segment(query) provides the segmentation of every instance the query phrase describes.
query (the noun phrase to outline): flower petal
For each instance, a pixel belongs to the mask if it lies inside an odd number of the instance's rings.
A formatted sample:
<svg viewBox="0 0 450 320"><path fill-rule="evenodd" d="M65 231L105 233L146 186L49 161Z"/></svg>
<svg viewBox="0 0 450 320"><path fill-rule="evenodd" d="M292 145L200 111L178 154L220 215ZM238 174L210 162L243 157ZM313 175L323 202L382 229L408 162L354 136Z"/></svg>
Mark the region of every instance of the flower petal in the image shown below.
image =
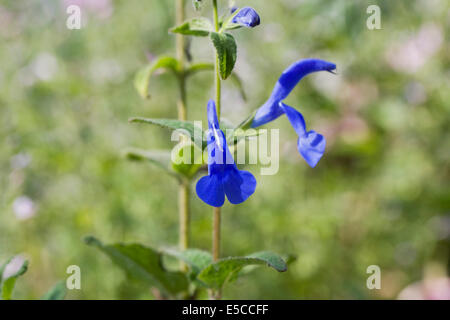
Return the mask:
<svg viewBox="0 0 450 320"><path fill-rule="evenodd" d="M225 200L225 196L221 176L222 175L214 174L203 177L197 182L196 187L196 191L199 198L207 204L214 207L219 207L223 206Z"/></svg>
<svg viewBox="0 0 450 320"><path fill-rule="evenodd" d="M299 152L308 164L313 168L314 168L322 157L325 151L326 145L326 139L320 134L312 130L308 132L305 136L299 137L297 146Z"/></svg>
<svg viewBox="0 0 450 320"><path fill-rule="evenodd" d="M209 129L219 129L219 122L216 110L215 100L209 100L207 107L207 113L208 125Z"/></svg>
<svg viewBox="0 0 450 320"><path fill-rule="evenodd" d="M260 18L258 14L253 8L249 7L244 7L233 17L232 22L248 28L252 28L255 27L260 24ZM233 12L236 10L232 11Z"/></svg>
<svg viewBox="0 0 450 320"><path fill-rule="evenodd" d="M281 101L276 101L271 97L264 105L259 108L252 122L251 128L255 128L261 126L274 120L283 115L283 111L279 106L279 102Z"/></svg>
<svg viewBox="0 0 450 320"><path fill-rule="evenodd" d="M228 148L226 139L225 135L221 129L220 131L219 124L215 104L213 100L209 100L207 111L208 117L208 125L209 129L207 133L208 153L208 163L209 175L214 174L223 173L228 166L235 167L235 163L233 157L230 152Z"/></svg>
<svg viewBox="0 0 450 320"><path fill-rule="evenodd" d="M285 70L279 79L272 94L276 100L281 101L285 99L300 81L304 77L312 73L320 71L328 71L330 72L336 69L336 65L333 63L318 59L305 59L294 63Z"/></svg>
<svg viewBox="0 0 450 320"><path fill-rule="evenodd" d="M303 77L311 73L321 71L327 71L331 72L336 69L336 65L333 63L317 59L305 59L296 62L287 68L283 73L276 84L270 97L266 103L258 110L252 123L252 127L255 128L274 120L284 113L280 109L279 103L286 99L287 97Z"/></svg>
<svg viewBox="0 0 450 320"><path fill-rule="evenodd" d="M298 135L300 137L306 135L306 126L304 118L301 113L297 111L297 110L283 103L281 103L281 108L285 113L294 129Z"/></svg>
<svg viewBox="0 0 450 320"><path fill-rule="evenodd" d="M231 204L239 204L247 200L255 191L257 182L254 176L250 172L239 170L236 168L229 168L231 169L226 171L223 177L223 187L226 195Z"/></svg>
<svg viewBox="0 0 450 320"><path fill-rule="evenodd" d="M316 132L312 131L307 132L305 122L302 114L293 108L289 106L282 103L281 107L285 112L291 124L299 137L297 146L299 152L309 165L314 168L317 164L323 155L325 151L326 145L326 141L324 137Z"/></svg>

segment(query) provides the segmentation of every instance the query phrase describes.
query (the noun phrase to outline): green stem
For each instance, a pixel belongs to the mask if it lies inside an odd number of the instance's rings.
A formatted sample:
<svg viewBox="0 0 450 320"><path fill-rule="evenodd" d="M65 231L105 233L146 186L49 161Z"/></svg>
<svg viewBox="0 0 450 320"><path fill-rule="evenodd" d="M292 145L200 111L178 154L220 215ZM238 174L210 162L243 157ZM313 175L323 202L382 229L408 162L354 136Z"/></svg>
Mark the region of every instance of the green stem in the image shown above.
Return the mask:
<svg viewBox="0 0 450 320"><path fill-rule="evenodd" d="M179 213L180 213L179 218L179 246L180 250L186 250L189 246L189 227L190 223L189 206L189 197L190 191L189 182L185 182L180 184L179 191L179 208L180 206ZM184 269L184 263L183 266Z"/></svg>
<svg viewBox="0 0 450 320"><path fill-rule="evenodd" d="M213 213L213 241L212 250L214 262L218 260L220 256L220 240L221 208L214 208ZM215 81L216 89L216 98L217 114L220 123L221 105L221 82L219 70L218 55L216 51L216 58L215 69L216 77ZM219 24L218 11L217 0L213 0L213 4L214 22L216 32L219 31Z"/></svg>
<svg viewBox="0 0 450 320"><path fill-rule="evenodd" d="M189 182L181 182L179 188L179 248L181 251L185 250L189 247L190 223L189 197L190 191ZM185 65L186 56L185 53L185 40L184 36L180 34L176 34L176 53L180 68L178 77L179 87L179 97L177 102L178 110L178 119L183 121L187 120L187 103L186 88ZM183 23L185 19L185 0L176 0L176 25L179 25ZM187 268L186 264L182 264L183 269Z"/></svg>
<svg viewBox="0 0 450 320"><path fill-rule="evenodd" d="M219 260L220 256L221 225L221 208L213 208L213 223L212 248L213 260L215 261ZM218 54L216 51L215 67L216 79L215 77L216 93L216 98L217 114L220 123L221 115L221 80L219 70L219 61ZM216 32L220 31L219 30L219 22L217 0L213 0L214 23ZM214 299L221 299L221 293L219 289L216 293L212 295Z"/></svg>

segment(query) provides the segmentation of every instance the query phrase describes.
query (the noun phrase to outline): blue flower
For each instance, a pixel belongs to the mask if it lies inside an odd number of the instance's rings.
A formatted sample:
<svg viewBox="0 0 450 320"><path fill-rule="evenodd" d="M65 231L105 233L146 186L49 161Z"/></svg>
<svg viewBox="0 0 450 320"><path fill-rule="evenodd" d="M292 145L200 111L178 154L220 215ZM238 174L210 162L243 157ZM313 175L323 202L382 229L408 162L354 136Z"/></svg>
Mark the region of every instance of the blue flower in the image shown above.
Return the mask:
<svg viewBox="0 0 450 320"><path fill-rule="evenodd" d="M213 207L222 207L225 201L225 195L232 204L239 204L245 201L254 193L256 186L256 180L250 172L238 170L233 158L228 148L225 136L223 132L220 128L217 116L215 102L210 100L207 107L208 123L209 130L207 134L208 148L208 176L203 177L197 182L196 191L201 200Z"/></svg>
<svg viewBox="0 0 450 320"><path fill-rule="evenodd" d="M315 59L304 59L293 64L285 70L277 82L271 95L267 102L257 110L256 114L252 123L252 127L255 128L272 121L284 114L286 114L289 120L299 137L298 142L298 151L311 167L315 167L325 151L326 141L324 137L314 131L307 131L304 119L301 113L289 106L281 102L285 100L302 78L311 73L321 71L333 72L336 68L335 64L327 61Z"/></svg>
<svg viewBox="0 0 450 320"><path fill-rule="evenodd" d="M260 18L258 14L253 8L249 7L245 7L241 9L240 9L238 13L233 17L232 22L233 23L238 24L244 27L251 28L258 26L260 23ZM232 13L236 11L238 9L234 8L233 7L232 12Z"/></svg>

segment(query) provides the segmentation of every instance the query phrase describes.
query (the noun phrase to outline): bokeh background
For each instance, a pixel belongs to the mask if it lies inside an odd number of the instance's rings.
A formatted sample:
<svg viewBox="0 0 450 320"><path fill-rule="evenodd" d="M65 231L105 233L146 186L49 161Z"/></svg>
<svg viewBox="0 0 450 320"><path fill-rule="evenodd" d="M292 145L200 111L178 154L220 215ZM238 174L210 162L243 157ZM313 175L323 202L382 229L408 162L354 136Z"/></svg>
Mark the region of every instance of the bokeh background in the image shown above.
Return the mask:
<svg viewBox="0 0 450 320"><path fill-rule="evenodd" d="M225 298L278 299L395 299L406 286L447 276L449 264L450 208L450 52L449 48L450 10L447 0L352 1L286 0L269 1L243 0L235 4L252 6L260 13L262 24L257 29L235 31L239 49L236 71L242 78L249 100L243 101L236 88L225 82L223 115L237 124L266 100L281 71L299 58L314 57L332 61L338 64L338 76L322 73L305 78L286 102L303 112L310 127L324 134L328 141L327 152L317 168L311 170L296 152L296 136L284 116L268 127L281 128L281 161L278 175L260 177L258 166L248 167L258 178L257 193L241 206L225 205L223 212L223 255L243 255L262 250L295 254L299 259L283 274L263 269L225 288ZM153 56L174 52L174 37L167 32L174 20L173 1L51 0L0 0L0 262L15 254L30 260L30 269L18 282L14 298L38 298L57 281L67 277L66 267L73 264L81 266L82 289L69 292L70 299L152 299L149 288L127 282L124 273L102 254L84 244L82 238L90 233L107 242L141 242L154 247L177 245L177 183L152 164L128 162L121 153L128 146L150 149L168 148L170 133L162 129L128 124L130 116L176 117L176 84L172 76L163 74L151 81L152 99L143 101L133 87L133 75ZM206 101L213 96L211 72L194 76L188 86L189 118L205 121ZM210 250L211 210L192 194L192 241L194 247ZM206 38L192 40L192 59L212 62L213 49ZM67 30L65 6L72 3L82 6L82 30ZM382 11L382 29L370 31L366 26L368 4L378 4ZM378 264L382 273L382 290L366 289L366 267ZM413 287L430 297L445 296L446 284ZM197 16L188 0L188 16ZM205 6L203 15L211 15L210 5ZM220 1L225 13L227 1Z"/></svg>

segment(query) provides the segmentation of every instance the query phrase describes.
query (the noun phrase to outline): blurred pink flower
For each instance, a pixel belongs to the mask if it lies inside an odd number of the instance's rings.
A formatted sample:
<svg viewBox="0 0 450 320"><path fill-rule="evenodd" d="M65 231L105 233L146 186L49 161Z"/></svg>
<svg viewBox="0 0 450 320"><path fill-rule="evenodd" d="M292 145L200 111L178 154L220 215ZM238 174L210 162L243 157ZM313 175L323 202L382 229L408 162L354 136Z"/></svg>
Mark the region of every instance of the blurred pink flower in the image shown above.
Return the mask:
<svg viewBox="0 0 450 320"><path fill-rule="evenodd" d="M36 211L36 207L34 203L29 197L25 196L21 196L17 198L16 198L13 203L13 210L15 215L18 220L26 220L31 218L35 215Z"/></svg>
<svg viewBox="0 0 450 320"><path fill-rule="evenodd" d="M64 9L71 5L76 5L80 7L82 11L85 10L89 13L93 14L100 18L105 19L111 16L113 9L113 5L111 0L64 0Z"/></svg>
<svg viewBox="0 0 450 320"><path fill-rule="evenodd" d="M400 300L450 300L450 278L432 278L415 283L410 285L401 291L397 298Z"/></svg>
<svg viewBox="0 0 450 320"><path fill-rule="evenodd" d="M385 58L390 66L395 70L407 73L415 73L442 47L444 38L443 37L443 33L440 26L433 24L426 24L421 27L417 34L411 37L402 43L393 45L387 50Z"/></svg>

